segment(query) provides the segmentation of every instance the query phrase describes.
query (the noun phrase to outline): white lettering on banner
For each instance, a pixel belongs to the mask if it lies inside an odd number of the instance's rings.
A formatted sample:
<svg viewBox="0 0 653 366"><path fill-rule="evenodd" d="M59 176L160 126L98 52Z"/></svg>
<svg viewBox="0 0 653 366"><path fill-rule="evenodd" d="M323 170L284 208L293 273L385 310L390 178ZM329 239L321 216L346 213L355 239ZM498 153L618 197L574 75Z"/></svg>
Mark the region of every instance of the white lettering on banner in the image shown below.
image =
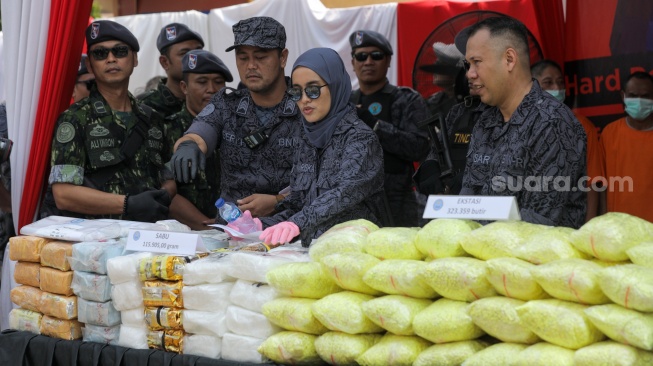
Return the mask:
<svg viewBox="0 0 653 366"><path fill-rule="evenodd" d="M521 220L521 218L515 197L511 196L502 197L478 196L457 196L431 195L428 199L424 213L422 217L427 219L440 218L463 219L482 220Z"/></svg>
<svg viewBox="0 0 653 366"><path fill-rule="evenodd" d="M193 255L197 252L206 252L201 236L197 234L193 234L186 232L158 231L134 229L130 229L127 243L126 250L160 253L180 255Z"/></svg>

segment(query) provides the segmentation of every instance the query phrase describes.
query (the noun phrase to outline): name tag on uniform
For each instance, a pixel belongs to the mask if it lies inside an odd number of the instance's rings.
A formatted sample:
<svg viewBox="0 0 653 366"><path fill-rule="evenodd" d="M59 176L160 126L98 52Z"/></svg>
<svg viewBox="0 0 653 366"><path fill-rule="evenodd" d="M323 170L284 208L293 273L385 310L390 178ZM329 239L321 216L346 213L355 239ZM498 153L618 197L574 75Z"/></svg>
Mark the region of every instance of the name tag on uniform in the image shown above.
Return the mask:
<svg viewBox="0 0 653 366"><path fill-rule="evenodd" d="M201 236L197 234L193 234L186 232L160 231L135 229L130 229L126 246L126 250L160 253L179 255L193 255L197 252L206 252Z"/></svg>
<svg viewBox="0 0 653 366"><path fill-rule="evenodd" d="M482 220L521 220L516 198L512 196L501 197L479 196L458 196L436 195L430 195L427 202L423 217L428 219L439 218L461 219Z"/></svg>

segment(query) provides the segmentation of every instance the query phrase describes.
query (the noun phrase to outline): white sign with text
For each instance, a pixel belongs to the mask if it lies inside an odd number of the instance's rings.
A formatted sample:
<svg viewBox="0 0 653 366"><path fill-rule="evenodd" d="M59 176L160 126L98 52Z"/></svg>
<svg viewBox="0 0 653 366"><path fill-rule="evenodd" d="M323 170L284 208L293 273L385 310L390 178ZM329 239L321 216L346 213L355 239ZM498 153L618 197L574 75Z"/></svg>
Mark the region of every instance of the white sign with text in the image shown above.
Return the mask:
<svg viewBox="0 0 653 366"><path fill-rule="evenodd" d="M439 218L482 220L521 220L521 218L515 197L511 196L504 196L500 197L490 196L462 196L440 195L430 195L427 202L423 217L428 219Z"/></svg>
<svg viewBox="0 0 653 366"><path fill-rule="evenodd" d="M126 250L160 253L179 255L193 255L197 252L206 252L201 236L197 234L185 232L161 231L134 229L130 229L126 246Z"/></svg>

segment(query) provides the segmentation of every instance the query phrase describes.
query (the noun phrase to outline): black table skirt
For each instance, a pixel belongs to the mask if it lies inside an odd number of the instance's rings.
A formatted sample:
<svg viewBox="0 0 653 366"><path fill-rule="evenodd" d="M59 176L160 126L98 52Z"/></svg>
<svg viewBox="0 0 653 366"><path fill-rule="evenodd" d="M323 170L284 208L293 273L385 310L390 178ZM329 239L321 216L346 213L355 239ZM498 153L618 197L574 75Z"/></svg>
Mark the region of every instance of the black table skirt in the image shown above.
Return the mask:
<svg viewBox="0 0 653 366"><path fill-rule="evenodd" d="M248 366L252 364L213 359L190 355L183 355L157 350L132 349L128 348L78 340L72 341L56 339L27 332L21 332L13 330L4 330L0 335L0 365L5 366L157 366Z"/></svg>

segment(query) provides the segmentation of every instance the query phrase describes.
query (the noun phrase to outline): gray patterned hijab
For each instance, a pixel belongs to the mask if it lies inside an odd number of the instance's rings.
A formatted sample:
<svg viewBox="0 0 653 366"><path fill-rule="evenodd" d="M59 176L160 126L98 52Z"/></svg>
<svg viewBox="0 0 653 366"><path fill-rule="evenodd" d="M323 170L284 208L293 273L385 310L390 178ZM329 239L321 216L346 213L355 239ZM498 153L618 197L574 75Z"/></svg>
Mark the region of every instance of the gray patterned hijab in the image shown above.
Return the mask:
<svg viewBox="0 0 653 366"><path fill-rule="evenodd" d="M329 141L338 124L350 110L348 107L350 97L352 90L350 77L346 70L343 62L339 55L335 50L328 48L313 48L300 55L293 65L293 71L300 66L306 67L318 74L328 85L331 97L331 104L329 112L322 120L315 123L308 123L302 115L304 130L311 144L318 148L324 148Z"/></svg>

